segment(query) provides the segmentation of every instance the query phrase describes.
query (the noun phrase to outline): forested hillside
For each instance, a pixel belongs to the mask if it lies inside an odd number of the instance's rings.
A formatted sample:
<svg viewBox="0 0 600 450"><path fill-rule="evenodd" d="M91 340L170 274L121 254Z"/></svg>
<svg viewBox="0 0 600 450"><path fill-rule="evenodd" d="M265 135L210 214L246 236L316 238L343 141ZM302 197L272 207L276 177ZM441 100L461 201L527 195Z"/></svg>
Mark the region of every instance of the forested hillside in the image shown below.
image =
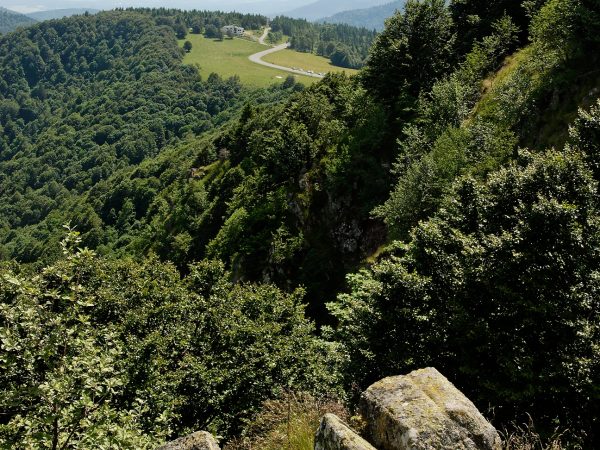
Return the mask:
<svg viewBox="0 0 600 450"><path fill-rule="evenodd" d="M237 80L221 80L215 76L201 82L194 67L183 67L174 29L178 24L166 16L153 17L135 12L112 12L90 17L80 16L62 21L46 22L32 28L8 35L0 43L0 60L3 70L0 86L0 109L2 133L0 139L0 170L3 175L0 181L0 213L2 252L6 257L15 257L22 261L34 261L56 252L60 237L54 224L72 222L88 235L87 245L99 247L111 232L103 225L128 222L123 211L133 208L126 214L143 215L153 191L148 185L139 190L140 197L126 207L117 199L107 200L106 211L81 201L86 194L123 169L136 166L189 135L201 134L229 118L228 108L241 105L245 95ZM277 98L279 92L254 95Z"/></svg>
<svg viewBox="0 0 600 450"><path fill-rule="evenodd" d="M296 51L312 53L330 58L332 64L343 67L352 68L359 68L363 66L367 58L369 50L375 38L375 32L365 28L359 28L343 24L322 24L312 23L302 19L293 19L279 15L270 22L273 33L279 32L290 37L290 47Z"/></svg>
<svg viewBox="0 0 600 450"><path fill-rule="evenodd" d="M342 402L352 411L358 391L382 377L433 365L458 386L497 427L511 434L516 424L531 423L543 443L553 435L565 449L600 447L600 292L598 268L600 264L600 6L594 0L502 1L483 4L479 1L409 0L374 39L364 66L357 76L331 75L306 89L289 79L279 87L250 91L235 79L199 78L196 68L184 66L177 41L195 19L202 28L224 16L163 10L118 11L43 23L0 38L0 257L0 442L9 447L88 448L92 447L153 448L163 440L202 428L221 436L230 449L256 448L270 430L258 415L266 400L289 399L294 393ZM312 31L311 24L281 18L272 25ZM367 34L347 34L348 45Z"/></svg>
<svg viewBox="0 0 600 450"><path fill-rule="evenodd" d="M392 2L382 5L364 9L354 9L340 12L331 16L319 19L319 22L332 23L342 23L358 27L362 27L379 31L383 30L385 24L385 20L393 15L397 10L401 10L405 2L402 0L400 1Z"/></svg>
<svg viewBox="0 0 600 450"><path fill-rule="evenodd" d="M58 19L75 15L92 14L98 13L100 10L89 8L68 8L66 9L53 9L45 11L40 11L29 13L26 15L38 21L41 21L54 19Z"/></svg>
<svg viewBox="0 0 600 450"><path fill-rule="evenodd" d="M36 22L34 19L18 13L9 10L2 7L0 7L0 34L5 34L14 30L19 27L27 26L32 24Z"/></svg>

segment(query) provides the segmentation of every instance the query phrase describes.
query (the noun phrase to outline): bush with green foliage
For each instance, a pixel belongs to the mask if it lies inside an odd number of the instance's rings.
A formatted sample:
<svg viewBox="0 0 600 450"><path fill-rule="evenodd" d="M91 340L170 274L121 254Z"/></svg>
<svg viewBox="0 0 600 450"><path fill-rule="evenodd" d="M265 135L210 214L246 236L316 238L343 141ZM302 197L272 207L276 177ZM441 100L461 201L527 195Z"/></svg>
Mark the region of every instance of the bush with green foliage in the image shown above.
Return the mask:
<svg viewBox="0 0 600 450"><path fill-rule="evenodd" d="M221 263L207 261L194 265L183 280L172 265L152 259L137 263L130 260L111 261L98 258L89 250L70 251L65 245L66 258L36 273L31 273L24 268L3 267L0 276L0 413L2 417L0 432L3 441L19 447L82 448L105 446L124 448L150 448L166 437L207 428L226 437L239 430L243 419L251 417L266 400L293 386L317 393L337 389L337 359L335 347L313 337L314 327L304 317L301 289L288 295L270 285L233 285Z"/></svg>
<svg viewBox="0 0 600 450"><path fill-rule="evenodd" d="M271 31L267 34L266 42L273 44L279 44L283 39L283 33L280 31L275 32Z"/></svg>
<svg viewBox="0 0 600 450"><path fill-rule="evenodd" d="M224 34L221 28L218 28L213 25L207 25L205 29L205 37L214 39L223 40L224 36Z"/></svg>
<svg viewBox="0 0 600 450"><path fill-rule="evenodd" d="M586 439L594 441L600 415L597 386L600 380L600 355L597 343L600 336L599 272L600 260L600 213L598 199L598 182L587 161L597 162L594 154L586 153L585 135L598 133L598 111L596 107L590 115L584 113L573 129L574 147L561 152L551 151L539 154L521 153L519 162L496 172L483 183L468 177L460 180L437 213L413 229L409 243L394 243L387 256L368 270L349 276L350 292L339 296L338 301L330 304L330 309L339 322L334 337L344 343L351 356L348 379L365 385L381 377L431 365L442 371L483 408L493 404L498 420L504 420L529 412L538 426L551 431L555 418L565 428L587 434Z"/></svg>
<svg viewBox="0 0 600 450"><path fill-rule="evenodd" d="M531 35L547 51L558 52L562 58L577 56L598 50L600 39L595 31L600 27L600 6L595 1L583 0L549 0L532 22Z"/></svg>
<svg viewBox="0 0 600 450"><path fill-rule="evenodd" d="M156 420L149 429L143 429L142 417L149 409L142 399L135 398L123 403L123 397L131 380L126 361L129 351L122 340L116 324L98 323L94 318L96 297L85 284L94 255L88 250L72 254L65 245L65 260L34 277L3 267L0 278L0 395L0 439L4 448L90 448L95 447L150 448L167 433L166 423ZM64 244L71 244L73 235Z"/></svg>
<svg viewBox="0 0 600 450"><path fill-rule="evenodd" d="M398 140L400 152L394 168L398 180L387 201L374 210L375 215L384 219L393 237L405 236L414 225L434 212L456 177L466 173L482 175L496 168L510 157L516 146L517 140L513 132L499 124L496 117L486 120L472 117L474 107L480 98L482 81L490 73L495 71L515 36L516 30L510 19L505 16L495 26L495 33L476 43L465 59L452 74L436 82L427 94L422 93L416 106L416 118L404 126L403 135Z"/></svg>
<svg viewBox="0 0 600 450"><path fill-rule="evenodd" d="M546 23L547 10L553 6L549 2L533 20L531 39L533 43L502 64L518 35L518 31L510 17L505 15L492 25L493 33L478 41L452 74L434 83L430 91L421 91L419 101L415 103L414 116L410 122L404 124L403 133L398 140L400 152L394 168L397 182L388 200L373 212L385 221L394 237L405 238L412 227L435 212L456 177L467 173L480 177L485 175L510 159L519 145L542 149L547 145L563 146L567 136L568 124L576 115L578 102L588 91L577 92L578 101L564 102L564 111L554 112L557 95L572 96L573 84L582 82L587 86L594 86L594 69L598 59L592 56L582 57L557 42L554 50L550 49L551 42L535 31L537 24ZM563 28L565 33L574 33L576 29L567 22L555 23L552 28ZM564 58L565 54L580 71L574 72Z"/></svg>
<svg viewBox="0 0 600 450"><path fill-rule="evenodd" d="M531 20L547 0L498 0L491 2L484 2L477 0L452 0L449 5L460 40L457 47L461 53L467 53L475 42L479 41L493 33L494 24L503 17L509 17L519 31L517 40L510 43L510 51L515 50L518 44L523 45L527 43L528 30Z"/></svg>

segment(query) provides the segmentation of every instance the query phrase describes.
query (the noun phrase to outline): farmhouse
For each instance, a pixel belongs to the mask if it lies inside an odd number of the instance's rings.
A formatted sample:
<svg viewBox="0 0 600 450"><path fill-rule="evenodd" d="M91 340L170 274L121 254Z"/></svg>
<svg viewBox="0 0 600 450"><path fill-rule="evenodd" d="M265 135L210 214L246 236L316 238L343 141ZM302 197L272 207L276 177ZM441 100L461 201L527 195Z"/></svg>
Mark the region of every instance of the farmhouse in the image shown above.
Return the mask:
<svg viewBox="0 0 600 450"><path fill-rule="evenodd" d="M229 34L230 33L234 35L235 36L240 36L244 34L244 28L233 25L227 25L222 28L222 32L225 34Z"/></svg>

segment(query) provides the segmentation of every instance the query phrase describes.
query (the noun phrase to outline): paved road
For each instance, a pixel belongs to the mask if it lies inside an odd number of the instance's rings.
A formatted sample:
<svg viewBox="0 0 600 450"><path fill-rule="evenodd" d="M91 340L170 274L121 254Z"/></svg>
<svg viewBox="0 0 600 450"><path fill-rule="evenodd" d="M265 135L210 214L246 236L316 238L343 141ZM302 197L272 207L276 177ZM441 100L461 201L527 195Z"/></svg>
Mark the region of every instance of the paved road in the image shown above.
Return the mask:
<svg viewBox="0 0 600 450"><path fill-rule="evenodd" d="M311 74L305 71L292 69L291 68L274 64L263 61L262 58L267 55L273 53L283 50L289 47L290 43L285 43L254 54L249 56L249 60L257 64L276 69L296 74L317 78L323 78L322 75L315 74Z"/></svg>

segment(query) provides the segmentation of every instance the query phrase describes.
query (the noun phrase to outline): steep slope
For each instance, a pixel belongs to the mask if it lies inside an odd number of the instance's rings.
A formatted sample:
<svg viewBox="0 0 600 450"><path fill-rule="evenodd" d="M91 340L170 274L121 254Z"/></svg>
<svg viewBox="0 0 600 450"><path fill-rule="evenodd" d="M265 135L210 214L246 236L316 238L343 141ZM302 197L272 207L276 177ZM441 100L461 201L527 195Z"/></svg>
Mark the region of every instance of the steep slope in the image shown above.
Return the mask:
<svg viewBox="0 0 600 450"><path fill-rule="evenodd" d="M37 374L53 370L68 394L96 411L78 389L110 383L116 390L106 417L117 423L142 423L150 433L165 410L175 412L156 430L207 427L235 434L263 398L289 387L304 389L314 377L313 362L336 380L341 367L348 395L371 380L424 366L438 366L484 410L492 405L498 428L532 419L541 433L566 430L567 448L600 448L600 382L600 200L600 75L599 5L586 0L531 1L525 18L521 3L505 0L496 2L427 0L407 3L405 14L395 16L378 36L359 78L332 75L304 90L289 79L279 87L245 96L235 80L199 79L192 67L182 67L174 36L189 24L178 15L164 17L164 11L118 12L42 24L0 39L3 75L0 81L0 230L2 258L36 263L65 251L66 258L31 277L25 265L1 264L2 322L16 325L2 334L2 348L10 352L0 386L7 389L15 442L30 428L19 408L48 430L61 421ZM313 330L301 317L303 302L330 342L325 348L308 336ZM109 346L115 350L100 373L95 363L80 365L79 353L96 356ZM82 238L59 245L61 226L70 221ZM65 383L61 363L84 382ZM310 350L314 345L336 360L328 365ZM69 251L80 244L117 261L97 259L91 251ZM70 413L75 428L89 423ZM130 378L111 367L124 363ZM124 338L112 344L114 325ZM130 420L111 412L130 411ZM135 398L147 405L133 411Z"/></svg>
<svg viewBox="0 0 600 450"><path fill-rule="evenodd" d="M244 94L235 80L223 81L213 75L201 83L195 68L181 66L181 56L171 27L158 27L147 16L132 12L116 12L45 22L37 26L45 33L23 33L0 42L0 55L3 66L15 68L6 74L19 83L0 84L3 135L0 140L2 173L0 207L2 257L28 262L54 259L59 252L63 224L69 222L82 234L83 244L103 254L158 254L185 271L190 261L211 257L230 262L236 279L251 281L269 279L287 289L302 284L307 288L311 315L325 320L323 298L333 298L345 275L382 241L381 223L368 219L371 209L385 199L389 186L386 169L378 160L390 160L390 145L380 107L374 105L356 80L334 75L317 88L297 94L280 106L269 104L302 89L289 79L280 88ZM240 122L232 121L219 129L242 99L263 107L246 109ZM22 61L10 49L16 46L33 50L32 58ZM66 27L65 37L48 43L44 37L53 35L56 27ZM90 48L88 58L74 59L69 52L74 48ZM28 79L24 79L20 68L31 60L35 63ZM77 32L85 26L97 30L87 35ZM245 237L235 231L241 227L249 240L238 248ZM100 41L114 42L114 49L102 46ZM23 95L23 85L32 93L31 98ZM127 33L128 46L119 33ZM38 49L50 47L42 57ZM49 68L46 59L57 66Z"/></svg>
<svg viewBox="0 0 600 450"><path fill-rule="evenodd" d="M0 34L4 34L13 31L19 27L27 26L36 23L36 20L25 15L0 7Z"/></svg>
<svg viewBox="0 0 600 450"><path fill-rule="evenodd" d="M296 18L303 18L309 20L316 20L320 18L325 17L344 11L348 10L349 2L346 0L318 0L313 3L282 13L286 16ZM357 8L367 8L384 4L388 2L388 0L359 0L352 2L352 6Z"/></svg>
<svg viewBox="0 0 600 450"><path fill-rule="evenodd" d="M401 0L383 5L364 9L357 9L345 11L320 19L319 22L330 23L343 23L358 27L364 27L369 29L382 30L386 19L390 17L398 10L402 10L405 0Z"/></svg>
<svg viewBox="0 0 600 450"><path fill-rule="evenodd" d="M404 121L394 173L398 178L388 201L375 212L385 221L394 240L377 257L373 265L348 277L350 288L328 307L339 321L336 336L350 352L350 380L365 383L416 367L431 366L444 368L478 405L498 405L494 415L501 424L530 417L544 436L549 438L557 425L570 430L565 447L597 448L599 440L600 324L597 270L600 259L600 204L598 195L600 142L600 42L595 31L600 20L600 6L590 1L551 0L534 16L528 31L529 45L511 54L510 47L519 37L519 29L506 18L492 24L494 33L477 42L451 75L440 77L422 95L411 115L406 114L406 96L394 95L389 109ZM389 97L389 84L401 79L397 92L404 93L411 87L401 63L413 57L402 44L413 39L410 17L396 18L380 36L363 76L382 101ZM392 58L398 65L382 78L378 77ZM433 74L439 66L422 64L426 73Z"/></svg>
<svg viewBox="0 0 600 450"><path fill-rule="evenodd" d="M342 75L329 75L323 81L292 97L282 105L272 108L245 108L240 120L203 142L190 145L204 158L156 194L145 216L139 219L145 232L140 234L132 230L128 251L150 251L185 267L188 262L206 257L229 261L236 279L248 281L267 280L287 289L301 284L307 291L308 313L318 321L325 322L324 300L331 298L344 282L344 274L374 250L385 237L380 222L369 217L371 209L384 198L389 188L389 178L381 162L389 159L390 140L380 108L374 104L356 82ZM137 171L122 174L119 181L123 186L146 183L149 177L161 178L159 170L165 170L165 164L182 165L166 161L150 163ZM213 148L222 156L213 162L205 156ZM107 195L101 209L108 210L112 202ZM100 189L91 193L94 198L102 198Z"/></svg>

